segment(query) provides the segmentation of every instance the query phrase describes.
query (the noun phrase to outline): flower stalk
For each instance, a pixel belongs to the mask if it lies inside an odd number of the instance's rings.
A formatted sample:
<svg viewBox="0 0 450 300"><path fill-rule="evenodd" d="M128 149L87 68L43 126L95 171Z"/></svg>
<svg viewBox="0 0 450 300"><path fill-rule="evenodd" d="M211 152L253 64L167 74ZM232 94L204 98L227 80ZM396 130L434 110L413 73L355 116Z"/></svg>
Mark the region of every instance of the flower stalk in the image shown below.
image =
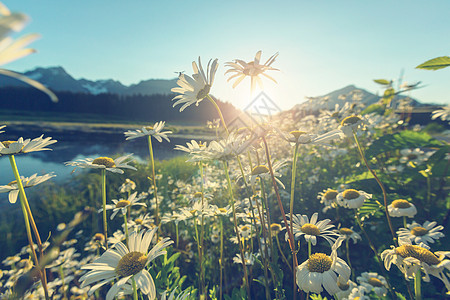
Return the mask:
<svg viewBox="0 0 450 300"><path fill-rule="evenodd" d="M415 300L422 300L421 287L421 271L419 267L415 272L414 275L414 286L415 296Z"/></svg>
<svg viewBox="0 0 450 300"><path fill-rule="evenodd" d="M102 197L103 217L103 228L105 239L105 246L106 250L108 249L107 234L107 222L106 203L106 169L102 169L101 173L102 179Z"/></svg>
<svg viewBox="0 0 450 300"><path fill-rule="evenodd" d="M155 164L153 150L151 138L150 134L148 137L148 143L150 159L151 160L152 174L153 187L155 202L156 206L155 217L155 223L157 227L158 225L159 231L161 230L159 224L159 207L157 189L156 179L155 168Z"/></svg>

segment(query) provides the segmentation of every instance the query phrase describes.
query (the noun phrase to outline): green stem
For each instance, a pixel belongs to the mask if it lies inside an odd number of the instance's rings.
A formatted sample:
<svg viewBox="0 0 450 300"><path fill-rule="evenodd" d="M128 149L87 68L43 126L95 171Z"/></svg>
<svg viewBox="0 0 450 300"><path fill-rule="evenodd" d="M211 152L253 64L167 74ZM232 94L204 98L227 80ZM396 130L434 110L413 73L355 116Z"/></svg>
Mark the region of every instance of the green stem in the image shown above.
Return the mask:
<svg viewBox="0 0 450 300"><path fill-rule="evenodd" d="M291 232L293 236L293 219L294 199L295 190L296 170L297 160L298 148L299 144L297 143L296 143L293 156L292 172L291 179L291 186L290 205L290 220Z"/></svg>
<svg viewBox="0 0 450 300"><path fill-rule="evenodd" d="M133 296L133 300L138 300L137 288L136 283L133 275L132 280Z"/></svg>
<svg viewBox="0 0 450 300"><path fill-rule="evenodd" d="M289 268L292 273L292 267L290 263L289 263L282 250L280 244L279 240L278 235L275 235L276 241L277 241L278 249L283 259L283 260Z"/></svg>
<svg viewBox="0 0 450 300"><path fill-rule="evenodd" d="M108 249L108 242L107 237L108 239L107 232L107 221L106 202L106 170L104 169L103 168L101 172L102 180L102 197L103 217L103 227L105 239L105 248Z"/></svg>
<svg viewBox="0 0 450 300"><path fill-rule="evenodd" d="M124 221L125 234L126 240L126 245L128 246L129 233L128 232L127 218L127 214L126 211L123 215Z"/></svg>
<svg viewBox="0 0 450 300"><path fill-rule="evenodd" d="M179 245L179 229L178 225L179 226L178 222L175 222L176 230L176 245L177 249Z"/></svg>
<svg viewBox="0 0 450 300"><path fill-rule="evenodd" d="M229 191L232 208L233 214L233 219L236 235L238 242L242 261L244 273L244 278L245 284L247 291L247 293L249 300L251 299L250 287L249 282L246 264L245 263L245 259L242 245L241 244L241 238L239 232L239 230L237 224L236 212L235 207L235 202L232 187L230 177L228 172L228 168L227 163L226 161L223 162L224 170L226 175Z"/></svg>
<svg viewBox="0 0 450 300"><path fill-rule="evenodd" d="M223 231L223 222L222 217L219 217L220 221L220 257L219 261L220 275L220 293L219 300L222 300L223 294L223 244L224 240Z"/></svg>
<svg viewBox="0 0 450 300"><path fill-rule="evenodd" d="M63 269L63 265L61 264L59 269L62 283L63 297L63 299L67 299L67 296L65 286L65 281Z"/></svg>
<svg viewBox="0 0 450 300"><path fill-rule="evenodd" d="M30 225L29 214L27 210L27 201L25 192L15 160L14 155L9 155L10 162L14 175L16 179L19 191L19 195L20 201L25 223L26 228L27 236L29 243L30 248L36 268L38 269L44 291L45 297L47 300L49 299L48 290L46 279L45 268L41 268L34 247L33 239L32 238ZM39 235L35 238L39 239Z"/></svg>
<svg viewBox="0 0 450 300"><path fill-rule="evenodd" d="M212 98L209 94L205 97L207 97L209 101L213 104L217 111L221 120L222 124L225 129L227 133L227 135L229 135L229 131L227 127L221 111L219 107L216 102L212 99Z"/></svg>
<svg viewBox="0 0 450 300"><path fill-rule="evenodd" d="M421 288L421 271L419 267L416 272L414 274L414 286L415 296L415 300L420 300L422 299Z"/></svg>
<svg viewBox="0 0 450 300"><path fill-rule="evenodd" d="M201 223L200 244L201 258L203 258L204 232L204 213L203 213L205 197L204 199L204 181L203 164L201 161L199 164L200 169L201 181L201 192L202 210ZM200 264L200 277L202 289L202 293L206 300L206 293L205 276L205 272L203 262L201 259Z"/></svg>
<svg viewBox="0 0 450 300"><path fill-rule="evenodd" d="M369 165L362 149L359 142L356 134L354 130L353 132L354 140L355 140L358 150L368 170L369 170L376 180L382 191L383 195L385 213L391 233L395 246L398 247L398 243L393 227L390 216L388 211L387 196L386 191L384 186L378 177L375 172Z"/></svg>
<svg viewBox="0 0 450 300"><path fill-rule="evenodd" d="M156 206L155 217L155 223L157 227L158 225L158 231L160 231L161 230L159 224L159 207L157 189L156 179L155 170L155 164L152 144L151 137L149 134L148 139L149 152L151 161L152 173L153 186L155 202Z"/></svg>
<svg viewBox="0 0 450 300"><path fill-rule="evenodd" d="M349 266L351 270L352 276L352 280L354 280L354 272L352 267L350 258L349 243L349 238L347 238L346 241L346 249L347 261Z"/></svg>
<svg viewBox="0 0 450 300"><path fill-rule="evenodd" d="M312 249L310 248L312 247L311 244L311 240L308 240L308 258L310 258Z"/></svg>
<svg viewBox="0 0 450 300"><path fill-rule="evenodd" d="M407 228L407 223L406 216L403 216L403 224L404 228Z"/></svg>
<svg viewBox="0 0 450 300"><path fill-rule="evenodd" d="M195 214L193 219L196 237L198 254L200 269L199 289L201 296L205 295L203 293L202 273L202 252L200 244L200 240L198 230L197 221L197 217Z"/></svg>

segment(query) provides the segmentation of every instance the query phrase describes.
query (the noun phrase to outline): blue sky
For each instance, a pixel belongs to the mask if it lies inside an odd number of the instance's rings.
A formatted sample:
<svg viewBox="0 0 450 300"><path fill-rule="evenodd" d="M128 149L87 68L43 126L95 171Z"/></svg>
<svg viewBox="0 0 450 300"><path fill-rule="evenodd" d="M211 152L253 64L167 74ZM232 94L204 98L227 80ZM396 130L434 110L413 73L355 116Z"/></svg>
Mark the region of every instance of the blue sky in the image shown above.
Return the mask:
<svg viewBox="0 0 450 300"><path fill-rule="evenodd" d="M421 81L427 86L410 94L423 102L450 103L450 68L437 71L417 70L413 68L428 59L449 54L450 44L448 37L450 30L450 1L443 0L429 1L388 1L342 1L183 1L179 0L151 1L138 0L126 1L97 0L93 1L41 0L2 0L11 10L23 12L31 16L31 21L21 33L38 32L43 37L31 45L39 52L5 66L14 71L26 71L38 66L62 66L74 77L94 80L111 78L129 84L152 78L175 78L175 70L192 74L191 62L201 56L204 63L210 58L219 58L220 67L211 93L242 108L250 101L250 81L245 79L235 90L226 81L224 63L236 58L251 61L258 50L262 50L262 62L278 51L279 56L273 65L281 71L272 73L279 84L264 80L266 93L284 110L304 101L304 96L319 96L351 84L375 93L381 91L373 79L384 78L397 80L403 68L406 82Z"/></svg>

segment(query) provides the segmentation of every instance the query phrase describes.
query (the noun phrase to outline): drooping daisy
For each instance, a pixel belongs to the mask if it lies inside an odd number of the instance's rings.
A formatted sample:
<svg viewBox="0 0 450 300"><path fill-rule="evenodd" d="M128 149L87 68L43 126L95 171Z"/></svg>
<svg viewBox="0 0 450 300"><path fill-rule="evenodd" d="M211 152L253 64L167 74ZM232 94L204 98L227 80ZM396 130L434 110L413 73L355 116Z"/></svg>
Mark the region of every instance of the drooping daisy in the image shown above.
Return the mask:
<svg viewBox="0 0 450 300"><path fill-rule="evenodd" d="M56 140L52 140L51 136L44 139L42 134L41 136L32 140L28 139L24 140L22 137L15 141L0 141L0 156L5 155L16 155L26 153L39 151L52 150L48 148L44 148L57 142Z"/></svg>
<svg viewBox="0 0 450 300"><path fill-rule="evenodd" d="M359 127L361 126L362 122L362 117L354 115L352 115L343 119L341 122L339 129L341 129L344 134L348 137L353 137L353 132L356 132Z"/></svg>
<svg viewBox="0 0 450 300"><path fill-rule="evenodd" d="M114 199L111 201L115 204L110 204L106 205L106 210L113 210L113 212L110 217L111 220L115 217L118 212L121 211L123 215L127 213L127 209L130 207L135 206L142 206L146 207L146 203L139 203L139 201L145 199L142 197L137 197L137 192L133 193L133 195L132 193L128 199L122 199L118 200ZM100 208L97 212L102 212L104 208Z"/></svg>
<svg viewBox="0 0 450 300"><path fill-rule="evenodd" d="M332 251L330 256L323 253L315 253L310 256L308 260L307 260L297 267L296 281L299 288L306 292L321 293L324 287L329 294L333 295L341 291L338 285L338 282L347 283L351 274L351 270L345 261L338 257L337 256L337 250L340 246L342 244L343 238L338 238L332 247Z"/></svg>
<svg viewBox="0 0 450 300"><path fill-rule="evenodd" d="M228 62L224 65L231 68L224 73L227 74L233 74L226 80L229 81L232 79L237 78L232 87L234 88L247 76L251 76L251 91L254 91L255 85L257 81L262 89L262 83L261 79L258 75L262 75L268 78L277 83L275 79L264 72L271 70L277 71L279 70L270 66L275 60L279 53L276 53L269 58L265 63L261 65L260 62L262 51L258 51L255 56L254 61L246 62L237 58L234 62Z"/></svg>
<svg viewBox="0 0 450 300"><path fill-rule="evenodd" d="M115 281L114 285L110 288L106 296L107 300L113 299L120 290L122 286L134 279L137 287L141 290L143 294L148 295L149 299L155 299L156 295L156 288L152 277L145 267L158 256L166 254L164 248L173 243L169 238L165 238L160 241L149 251L149 247L157 228L150 231L142 231L139 235L135 232L130 234L128 248L124 244L120 242L114 245L114 247L108 250L92 263L82 267L82 269L91 270L80 278L82 288L95 282L99 282L90 288L89 295L92 295L97 289L106 284Z"/></svg>
<svg viewBox="0 0 450 300"><path fill-rule="evenodd" d="M258 165L252 169L250 175L249 173L248 177L252 186L255 186L258 177L264 180L271 179L271 175L270 171L268 167L264 165ZM287 162L285 161L280 161L282 162L278 162L274 163L272 167L275 180L284 190L286 186L282 183L280 179L278 178L282 176L282 175L279 171L283 168L287 166Z"/></svg>
<svg viewBox="0 0 450 300"><path fill-rule="evenodd" d="M162 131L165 125L165 121L159 121L161 122L157 122L152 126L145 126L140 129L134 130L130 130L124 133L125 137L126 135L126 140L129 140L141 137L147 136L151 136L155 138L158 142L162 142L163 137L166 141L170 142L169 137L168 139L167 134L171 134L173 132L171 131Z"/></svg>
<svg viewBox="0 0 450 300"><path fill-rule="evenodd" d="M392 248L386 250L381 253L381 257L387 270L389 270L393 262L405 276L408 281L419 268L425 275L424 282L430 282L429 273L442 281L449 292L450 290L450 283L444 270L450 270L450 260L445 258L450 256L450 251L439 251L434 253L430 251L428 246L422 243L419 245L412 245L409 238L399 237L398 241L399 243L399 247L390 246Z"/></svg>
<svg viewBox="0 0 450 300"><path fill-rule="evenodd" d="M318 194L317 198L320 199L320 203L324 204L325 206L323 210L323 212L325 212L329 209L337 206L337 202L336 199L339 192L336 190L328 188L329 189L324 190Z"/></svg>
<svg viewBox="0 0 450 300"><path fill-rule="evenodd" d="M365 200L368 199L372 198L372 194L369 194L361 190L358 191L354 189L347 189L337 195L336 200L339 205L348 208L353 209L357 209L363 206Z"/></svg>
<svg viewBox="0 0 450 300"><path fill-rule="evenodd" d="M386 296L387 292L387 283L385 277L379 275L375 272L364 272L361 274L362 275L357 277L357 279L358 283L366 289L367 293L374 291L377 296L382 297Z"/></svg>
<svg viewBox="0 0 450 300"><path fill-rule="evenodd" d="M298 214L292 216L293 226L293 231L295 239L299 239L303 234L307 242L310 242L315 246L317 242L317 237L321 237L325 239L331 246L335 242L338 235L334 232L329 230L335 226L329 223L332 221L329 219L318 221L318 213L314 213L311 217L310 221L307 215L302 215Z"/></svg>
<svg viewBox="0 0 450 300"><path fill-rule="evenodd" d="M211 63L211 59L208 63L206 74L204 71L199 56L198 64L194 61L192 65L194 73L191 77L184 74L180 74L177 84L180 86L170 90L175 93L181 94L176 96L171 100L178 100L173 104L173 108L174 107L179 104L183 104L181 108L180 107L180 112L189 106L195 103L197 105L206 97L207 97L213 84L216 71L218 67L218 59L216 59Z"/></svg>
<svg viewBox="0 0 450 300"><path fill-rule="evenodd" d="M115 173L123 174L125 172L120 168L125 168L134 170L138 170L134 167L127 164L133 161L132 156L134 154L127 154L129 155L122 156L118 158L114 159L107 157L90 158L80 159L76 161L66 162L65 165L69 166L73 166L83 168L105 169L108 171Z"/></svg>
<svg viewBox="0 0 450 300"><path fill-rule="evenodd" d="M352 239L354 244L356 244L358 240L361 240L361 236L357 233L353 231L353 226L350 228L345 227L341 227L335 231L346 238L344 239Z"/></svg>
<svg viewBox="0 0 450 300"><path fill-rule="evenodd" d="M388 211L390 216L393 217L402 217L406 216L410 218L412 218L417 214L417 210L415 206L410 202L406 200L402 199L398 199L393 201L389 206L388 204Z"/></svg>
<svg viewBox="0 0 450 300"><path fill-rule="evenodd" d="M280 224L276 223L272 223L270 226L270 232L272 237L277 236L282 230L282 226Z"/></svg>
<svg viewBox="0 0 450 300"><path fill-rule="evenodd" d="M397 232L397 236L408 238L416 244L424 243L424 244L428 245L428 243L435 243L433 241L445 236L439 231L444 229L443 225L436 226L438 222L432 221L434 222L426 221L421 225L413 221L413 223L405 225L408 228L400 228Z"/></svg>
<svg viewBox="0 0 450 300"><path fill-rule="evenodd" d="M21 176L21 181L24 188L26 188L34 186L44 182L51 178L57 176L51 173L50 174L46 174L42 176L38 176L37 174L33 174L32 176L28 177ZM6 185L0 186L0 193L9 193L9 202L13 204L17 201L18 193L19 195L19 190L18 185L16 180L15 180Z"/></svg>

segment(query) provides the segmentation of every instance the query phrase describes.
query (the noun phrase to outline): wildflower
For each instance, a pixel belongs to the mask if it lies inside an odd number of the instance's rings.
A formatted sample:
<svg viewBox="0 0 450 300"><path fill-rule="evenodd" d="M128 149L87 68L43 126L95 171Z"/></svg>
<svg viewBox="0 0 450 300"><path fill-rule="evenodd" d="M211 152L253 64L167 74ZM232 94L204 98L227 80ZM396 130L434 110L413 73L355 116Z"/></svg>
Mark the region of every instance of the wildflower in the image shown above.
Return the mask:
<svg viewBox="0 0 450 300"><path fill-rule="evenodd" d="M347 299L352 291L353 289L357 287L357 284L354 282L350 280L349 280L346 282L342 282L338 280L337 284L340 290L340 291L336 293L337 298L340 299Z"/></svg>
<svg viewBox="0 0 450 300"><path fill-rule="evenodd" d="M412 166L423 163L425 161L434 153L434 151L430 151L426 153L422 150L420 148L417 148L413 149L404 149L400 150L400 154L403 156L399 159L400 163L408 164L409 166L413 165Z"/></svg>
<svg viewBox="0 0 450 300"><path fill-rule="evenodd" d="M215 74L217 70L218 66L217 58L211 63L211 59L208 63L206 75L201 64L200 56L198 62L198 67L196 61L192 62L194 73L191 77L181 73L177 82L179 86L170 90L173 92L181 94L176 96L171 100L178 100L173 104L173 108L174 107L179 104L183 104L181 108L180 107L180 112L184 110L187 107L195 103L197 105L206 97L208 96L214 81Z"/></svg>
<svg viewBox="0 0 450 300"><path fill-rule="evenodd" d="M320 135L309 133L305 131L295 130L287 133L277 130L280 134L282 138L294 145L299 144L319 144L326 145L330 141L335 139L342 138L344 134L340 129L337 129Z"/></svg>
<svg viewBox="0 0 450 300"><path fill-rule="evenodd" d="M450 256L450 252L446 251L439 251L434 253L430 251L428 246L422 243L419 245L412 245L409 238L399 237L399 247L391 246L391 249L386 250L381 253L381 257L384 262L385 267L388 271L393 263L398 267L408 280L419 269L424 272L425 277L423 278L425 282L430 282L429 274L430 274L441 280L450 292L450 283L444 271L444 269L450 270L450 260L445 258Z"/></svg>
<svg viewBox="0 0 450 300"><path fill-rule="evenodd" d="M253 254L246 252L244 254L244 260L246 265L253 265L255 260ZM233 258L233 262L238 264L242 264L242 259L240 254L236 254L235 258L234 256Z"/></svg>
<svg viewBox="0 0 450 300"><path fill-rule="evenodd" d="M52 150L48 148L44 148L57 142L56 140L52 140L51 137L43 138L43 134L41 136L32 140L28 139L24 140L22 137L15 141L0 141L0 156L5 155L16 155L26 153L39 151Z"/></svg>
<svg viewBox="0 0 450 300"><path fill-rule="evenodd" d="M262 89L262 83L261 79L258 75L262 75L268 78L277 83L274 78L266 74L267 71L272 70L278 71L279 70L270 66L275 60L279 53L276 53L269 58L262 66L260 62L262 51L258 51L255 56L254 61L246 62L237 58L234 62L228 62L224 65L231 68L224 73L232 73L232 75L226 80L229 81L232 79L237 78L232 87L234 88L247 76L251 76L251 91L253 91L255 87L256 81Z"/></svg>
<svg viewBox="0 0 450 300"><path fill-rule="evenodd" d="M136 187L136 186L135 182L127 178L124 183L120 186L119 191L121 193L128 193L135 189Z"/></svg>
<svg viewBox="0 0 450 300"><path fill-rule="evenodd" d="M357 279L358 283L366 289L367 293L369 293L373 290L378 297L382 297L386 296L387 292L387 287L386 289L387 284L386 279L382 276L374 272L364 272L361 274L362 275L357 277Z"/></svg>
<svg viewBox="0 0 450 300"><path fill-rule="evenodd" d="M176 145L174 149L182 151L188 153L190 157L187 161L190 162L197 162L202 161L207 159L205 155L207 151L207 144L206 144L199 142L194 141L196 140L191 140L191 143L187 142L187 147L180 145Z"/></svg>
<svg viewBox="0 0 450 300"><path fill-rule="evenodd" d="M259 165L255 167L254 167L251 172L248 176L250 180L252 186L255 186L257 178L259 178L263 180L272 179L271 174L268 167L264 165ZM279 171L285 167L286 167L287 163L286 161L280 161L282 162L278 162L274 163L272 167L275 181L284 189L285 189L285 185L280 181L279 177L283 176L282 175Z"/></svg>
<svg viewBox="0 0 450 300"><path fill-rule="evenodd" d="M128 227L131 228L144 228L153 229L154 227L154 221L152 217L148 214L144 214L146 215L140 215L136 218L134 219L130 219L126 222L128 222ZM165 223L167 222L163 222L164 216L161 220L161 223Z"/></svg>
<svg viewBox="0 0 450 300"><path fill-rule="evenodd" d="M434 220L433 222L427 221L421 225L413 221L414 223L405 225L408 228L400 228L397 232L398 236L408 238L416 244L424 243L426 246L429 243L435 243L433 241L445 236L439 231L444 229L443 225L436 226L437 223Z"/></svg>
<svg viewBox="0 0 450 300"><path fill-rule="evenodd" d="M272 237L278 235L278 233L280 233L282 229L282 226L280 224L276 223L272 223L270 226L270 232Z"/></svg>
<svg viewBox="0 0 450 300"><path fill-rule="evenodd" d="M393 201L389 206L388 204L388 211L390 216L393 217L401 217L406 216L411 218L415 216L417 214L417 210L415 206L413 204L406 200L402 199L398 199Z"/></svg>
<svg viewBox="0 0 450 300"><path fill-rule="evenodd" d="M337 256L337 249L341 244L344 238L339 238L333 245L331 255L329 256L323 253L315 253L310 256L308 260L307 260L297 267L297 274L296 279L298 287L302 290L306 292L321 293L323 290L322 285L329 294L333 295L342 290L338 287L338 282L345 283L348 281L352 271L345 261L338 257Z"/></svg>
<svg viewBox="0 0 450 300"><path fill-rule="evenodd" d="M357 209L363 206L365 200L368 199L372 198L372 194L369 194L361 190L358 191L354 189L347 189L337 195L336 200L339 205L348 208L353 209Z"/></svg>
<svg viewBox="0 0 450 300"><path fill-rule="evenodd" d="M362 122L362 117L354 115L352 115L347 117L342 120L339 127L346 136L351 137L352 137L354 132L361 126Z"/></svg>
<svg viewBox="0 0 450 300"><path fill-rule="evenodd" d="M351 300L371 300L371 297L370 297L366 295L367 291L365 287L361 286L358 286L353 288L348 296L348 299Z"/></svg>
<svg viewBox="0 0 450 300"><path fill-rule="evenodd" d="M292 216L293 226L293 232L296 240L297 239L304 235L306 241L312 243L312 245L316 245L317 241L317 237L321 237L328 241L331 246L336 240L337 234L329 229L333 228L335 226L331 224L330 225L331 219L326 219L318 222L318 213L314 213L309 221L308 216L304 215L297 214ZM287 239L287 233L286 236Z"/></svg>
<svg viewBox="0 0 450 300"><path fill-rule="evenodd" d="M209 145L205 153L206 157L204 158L211 160L219 160L226 161L240 154L247 149L250 144L251 140L245 140L243 136L235 133L231 133L226 139L219 141L212 141Z"/></svg>
<svg viewBox="0 0 450 300"><path fill-rule="evenodd" d="M73 166L83 168L105 169L108 171L115 173L123 174L125 172L120 168L125 168L134 170L138 170L133 167L128 165L133 159L131 158L132 154L122 156L118 158L114 159L107 157L99 157L94 159L92 158L80 159L77 161L66 162L65 165L69 166Z"/></svg>
<svg viewBox="0 0 450 300"><path fill-rule="evenodd" d="M329 209L337 206L336 196L339 194L337 190L332 189L328 188L329 189L324 190L318 194L317 198L320 199L320 203L321 203L325 205L325 207L323 210L323 212L325 212Z"/></svg>
<svg viewBox="0 0 450 300"><path fill-rule="evenodd" d="M111 215L110 219L112 220L116 215L119 211L121 211L123 215L127 213L127 209L137 205L146 207L146 203L139 203L137 202L143 199L142 197L136 197L138 192L134 192L136 193L131 194L129 198L125 200L126 199L122 199L118 200L114 199L111 201L115 204L110 204L106 205L106 210L113 210L113 212ZM103 208L102 208L98 210L99 213L103 211Z"/></svg>
<svg viewBox="0 0 450 300"><path fill-rule="evenodd" d="M357 240L361 240L361 236L357 233L353 231L353 227L350 228L342 227L337 230L336 229L336 233L339 233L340 235L345 237L345 239L352 239L354 244L358 243L357 242Z"/></svg>
<svg viewBox="0 0 450 300"><path fill-rule="evenodd" d="M0 130L6 127L6 125L2 125L1 127L0 125ZM6 132L4 131L0 131L0 133Z"/></svg>
<svg viewBox="0 0 450 300"><path fill-rule="evenodd" d="M33 174L32 176L28 177L21 176L21 181L24 188L35 186L46 181L51 178L57 176L52 173L48 174L46 174L42 176L38 176L37 174ZM19 192L19 190L18 185L16 180L15 180L6 185L0 186L0 193L9 193L9 202L12 203L12 204L16 202Z"/></svg>
<svg viewBox="0 0 450 300"><path fill-rule="evenodd" d="M171 131L162 131L165 125L165 121L160 121L162 122L157 122L152 126L145 126L140 129L136 130L130 130L124 133L126 137L126 140L129 140L141 137L147 136L151 136L155 138L158 142L162 142L163 137L166 141L170 142L170 141L167 136L167 134L171 134L173 132Z"/></svg>
<svg viewBox="0 0 450 300"><path fill-rule="evenodd" d="M157 228L150 231L142 231L139 235L135 232L130 234L128 247L119 241L113 248L108 250L92 263L81 268L91 270L80 278L82 288L95 282L100 282L89 289L89 295L91 295L100 287L110 282L115 282L106 295L107 300L113 299L120 290L123 285L130 282L132 278L135 279L137 287L141 289L142 293L146 295L151 299L156 298L156 288L153 279L150 274L145 268L147 265L157 257L167 253L163 249L173 243L169 238L165 238L160 241L149 251L149 247Z"/></svg>
<svg viewBox="0 0 450 300"><path fill-rule="evenodd" d="M442 109L433 111L432 114L432 120L439 118L444 121L450 121L450 105L446 105L448 106L442 107Z"/></svg>

